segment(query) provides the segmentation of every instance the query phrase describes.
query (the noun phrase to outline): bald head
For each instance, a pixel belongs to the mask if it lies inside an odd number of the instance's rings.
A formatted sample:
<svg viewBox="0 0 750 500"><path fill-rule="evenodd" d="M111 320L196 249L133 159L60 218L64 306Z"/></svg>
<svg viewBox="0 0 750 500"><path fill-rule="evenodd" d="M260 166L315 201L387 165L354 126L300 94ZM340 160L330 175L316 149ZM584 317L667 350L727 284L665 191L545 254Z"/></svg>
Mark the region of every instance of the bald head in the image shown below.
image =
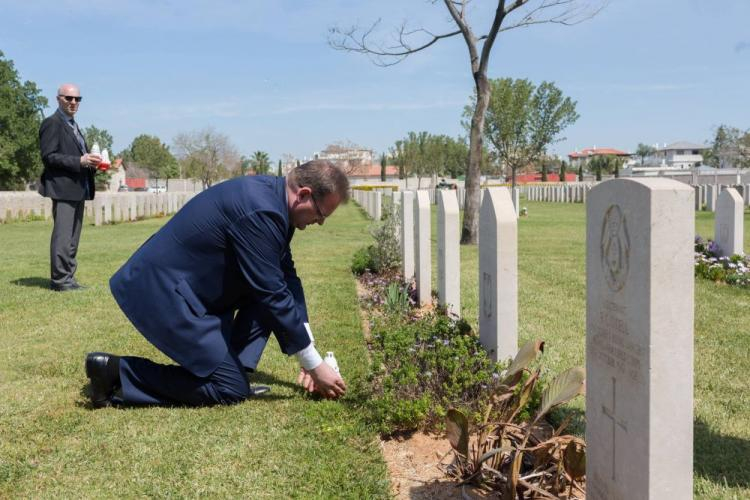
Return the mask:
<svg viewBox="0 0 750 500"><path fill-rule="evenodd" d="M65 83L59 86L57 94L57 99L60 110L68 116L72 118L77 111L81 100L80 90L77 85L70 83Z"/></svg>

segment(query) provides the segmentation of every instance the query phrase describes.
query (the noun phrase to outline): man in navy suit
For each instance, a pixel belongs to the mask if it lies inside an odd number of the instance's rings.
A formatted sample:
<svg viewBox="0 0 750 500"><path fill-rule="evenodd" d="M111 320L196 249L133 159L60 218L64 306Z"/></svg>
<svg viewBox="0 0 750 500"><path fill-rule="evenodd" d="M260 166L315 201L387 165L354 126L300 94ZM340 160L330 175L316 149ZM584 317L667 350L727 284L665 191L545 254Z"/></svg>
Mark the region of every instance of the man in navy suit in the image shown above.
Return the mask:
<svg viewBox="0 0 750 500"><path fill-rule="evenodd" d="M41 154L44 167L38 192L43 196L52 198L52 206L54 223L50 247L51 289L57 291L72 291L83 287L73 278L77 267L76 257L82 226L85 200L93 200L95 191L94 178L95 169L102 159L99 155L89 154L85 140L74 118L82 99L79 88L73 84L64 84L59 87L57 94L58 110L42 122L39 133Z"/></svg>
<svg viewBox="0 0 750 500"><path fill-rule="evenodd" d="M346 384L322 359L313 344L301 282L296 273L289 245L295 229L304 230L308 224L321 224L348 198L348 179L331 162L315 160L295 168L287 177L247 176L225 181L195 196L168 223L142 245L110 280L111 290L121 309L142 335L177 364L164 366L143 358L99 353L88 353L84 367L91 382L91 399L95 408L114 404L137 405L192 405L230 404L240 402L252 394L245 372L255 370L270 333L274 333L284 353L296 355L302 367L298 381L310 392L316 391L328 399L344 395Z"/></svg>

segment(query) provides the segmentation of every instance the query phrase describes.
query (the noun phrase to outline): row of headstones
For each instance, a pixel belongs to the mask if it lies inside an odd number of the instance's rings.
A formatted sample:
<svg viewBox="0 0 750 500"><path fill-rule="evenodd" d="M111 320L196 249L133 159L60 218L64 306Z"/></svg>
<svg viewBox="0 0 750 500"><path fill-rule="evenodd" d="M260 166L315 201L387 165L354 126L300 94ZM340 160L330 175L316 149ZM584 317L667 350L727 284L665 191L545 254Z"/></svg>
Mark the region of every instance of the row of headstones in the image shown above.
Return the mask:
<svg viewBox="0 0 750 500"><path fill-rule="evenodd" d="M593 188L592 184L576 183L577 184L547 185L539 186L535 185L522 187L523 191L526 197L529 201L556 202L565 203L585 203L588 192Z"/></svg>
<svg viewBox="0 0 750 500"><path fill-rule="evenodd" d="M712 212L716 211L718 197L721 193L730 188L735 189L743 201L744 206L750 206L750 184L740 184L732 186L726 185L719 185L703 184L694 186L695 194L695 210L698 211L704 210Z"/></svg>
<svg viewBox="0 0 750 500"><path fill-rule="evenodd" d="M586 383L587 497L591 499L632 499L692 498L693 440L693 321L694 279L693 275L694 193L691 186L668 178L607 180L591 189L587 200L586 274ZM517 222L508 188L486 189L480 208L479 235L479 325L481 342L494 360L507 359L517 351L518 271ZM395 199L401 206L401 235L404 277L415 275L421 304L430 301L430 204L427 192L406 192ZM458 205L455 192L441 192L438 202L438 265L439 301L455 314L459 311L460 275Z"/></svg>
<svg viewBox="0 0 750 500"><path fill-rule="evenodd" d="M364 208L369 217L375 220L381 220L383 212L383 203L386 198L391 198L391 203L398 202L399 193L395 193L389 188L368 191L353 189L351 196L358 204ZM465 202L465 189L454 190L440 189L429 190L417 190L426 194L429 204L438 204L442 194L450 190L456 198L459 207L463 206ZM511 191L512 200L517 216L520 212L520 188L513 188ZM480 204L483 196L485 189L480 192Z"/></svg>
<svg viewBox="0 0 750 500"><path fill-rule="evenodd" d="M141 218L147 218L176 213L196 193L186 192L171 193L107 193L97 194L93 200L85 202L85 215L94 219L95 225L114 222L131 221ZM52 200L41 196L36 193L0 193L0 222L16 220L32 216L47 219L52 218Z"/></svg>

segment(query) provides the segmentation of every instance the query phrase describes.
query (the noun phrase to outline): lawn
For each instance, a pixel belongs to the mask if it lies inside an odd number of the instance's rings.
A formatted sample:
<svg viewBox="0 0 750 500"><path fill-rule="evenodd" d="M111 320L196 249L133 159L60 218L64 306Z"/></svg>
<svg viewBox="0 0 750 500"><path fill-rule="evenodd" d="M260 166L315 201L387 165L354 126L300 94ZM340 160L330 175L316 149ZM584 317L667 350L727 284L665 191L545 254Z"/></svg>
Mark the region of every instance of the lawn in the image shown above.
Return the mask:
<svg viewBox="0 0 750 500"><path fill-rule="evenodd" d="M237 496L251 498L306 497L388 497L388 481L375 435L365 427L356 401L349 397L340 402L314 401L295 388L296 362L282 355L272 340L261 365L261 381L274 387L269 395L228 408L160 408L91 410L86 404L83 359L88 350L102 350L164 358L134 331L114 304L105 282L134 249L163 223L165 219L83 228L78 279L92 287L82 292L59 294L47 291L49 223L35 222L0 225L0 427L0 497ZM695 340L695 494L697 498L750 498L750 400L746 386L750 363L750 292L698 279L696 283ZM523 201L530 215L519 220L519 341L538 337L548 342L544 361L553 373L584 362L585 286L585 213L583 205L553 204ZM362 211L351 205L341 208L324 226L296 233L294 245L297 266L305 284L312 325L321 350L334 350L349 385L364 383L366 359L355 295L355 282L348 270L352 253L370 240ZM462 247L462 308L467 318L474 318L477 310L477 248ZM700 213L695 220L698 234L712 235L712 214ZM745 248L750 249L750 217L746 213ZM583 399L575 401L572 411L583 411Z"/></svg>
<svg viewBox="0 0 750 500"><path fill-rule="evenodd" d="M112 299L107 283L110 276L165 219L154 219L132 223L84 227L80 249L78 279L90 287L83 292L57 293L47 290L50 222L34 222L0 225L0 487L0 498L135 497L143 496L265 498L388 498L389 482L376 435L365 427L355 400L333 402L312 400L296 387L297 361L282 354L272 339L260 366L258 381L272 386L271 393L232 407L197 408L89 409L85 395L87 381L82 367L86 352L96 350L166 359L131 327ZM299 272L305 284L312 326L321 350L334 350L348 384L361 383L367 367L354 281L349 269L351 255L367 235L365 218L351 205L338 211L325 225L297 233L293 246Z"/></svg>

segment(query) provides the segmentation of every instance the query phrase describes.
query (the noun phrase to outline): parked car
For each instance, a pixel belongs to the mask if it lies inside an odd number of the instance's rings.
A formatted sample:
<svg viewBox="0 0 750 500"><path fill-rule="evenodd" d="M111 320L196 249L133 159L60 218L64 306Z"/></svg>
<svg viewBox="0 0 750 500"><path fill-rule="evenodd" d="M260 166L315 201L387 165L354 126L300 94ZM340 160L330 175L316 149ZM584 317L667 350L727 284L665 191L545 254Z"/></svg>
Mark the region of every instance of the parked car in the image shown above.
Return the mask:
<svg viewBox="0 0 750 500"><path fill-rule="evenodd" d="M166 187L164 186L157 186L153 187L153 186L148 188L148 192L155 193L166 193L167 191Z"/></svg>
<svg viewBox="0 0 750 500"><path fill-rule="evenodd" d="M126 192L130 191L129 187L126 185L120 185L118 188L118 192Z"/></svg>
<svg viewBox="0 0 750 500"><path fill-rule="evenodd" d="M135 192L146 192L147 190L147 188L143 187L137 187L132 190Z"/></svg>

